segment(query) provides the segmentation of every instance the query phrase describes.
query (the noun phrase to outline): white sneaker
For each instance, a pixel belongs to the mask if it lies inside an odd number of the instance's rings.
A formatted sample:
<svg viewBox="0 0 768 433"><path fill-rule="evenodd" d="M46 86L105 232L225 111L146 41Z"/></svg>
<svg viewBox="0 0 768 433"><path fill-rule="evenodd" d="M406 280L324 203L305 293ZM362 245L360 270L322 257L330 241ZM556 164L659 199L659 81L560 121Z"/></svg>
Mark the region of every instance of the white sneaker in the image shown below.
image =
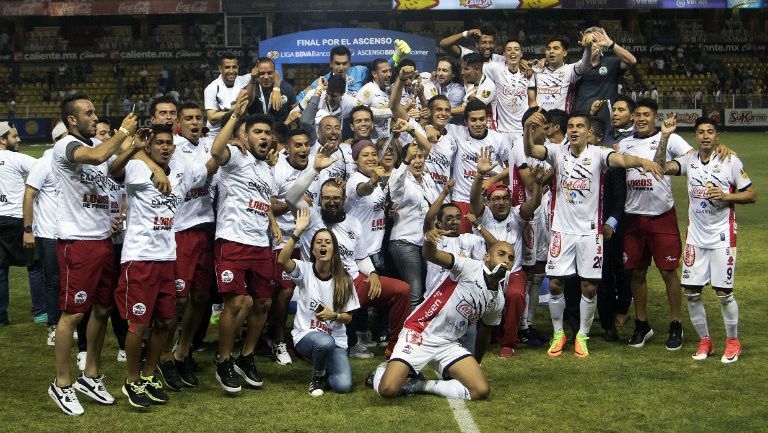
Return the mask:
<svg viewBox="0 0 768 433"><path fill-rule="evenodd" d="M56 386L54 381L47 390L49 395L65 414L72 416L78 416L83 414L84 410L80 404L76 395L74 388L70 386L62 388Z"/></svg>
<svg viewBox="0 0 768 433"><path fill-rule="evenodd" d="M376 347L377 343L378 342L373 341L371 331L367 331L363 332L356 332L358 339L359 342L365 346L369 348L374 347Z"/></svg>
<svg viewBox="0 0 768 433"><path fill-rule="evenodd" d="M73 341L78 341L78 334L76 329L73 333Z"/></svg>
<svg viewBox="0 0 768 433"><path fill-rule="evenodd" d="M55 346L56 331L56 327L54 326L50 326L48 335L47 340L47 345L50 346Z"/></svg>
<svg viewBox="0 0 768 433"><path fill-rule="evenodd" d="M362 359L371 359L374 355L369 349L358 341L358 343L349 350L349 356L352 357Z"/></svg>
<svg viewBox="0 0 768 433"><path fill-rule="evenodd" d="M86 365L86 356L87 352L78 352L77 357L77 362L78 368L82 373L85 369Z"/></svg>
<svg viewBox="0 0 768 433"><path fill-rule="evenodd" d="M125 350L121 349L117 352L116 360L119 362L126 362L127 360L126 354Z"/></svg>
<svg viewBox="0 0 768 433"><path fill-rule="evenodd" d="M103 383L104 375L94 378L90 378L82 374L81 374L73 385L74 389L88 396L101 404L110 405L114 403L114 398L107 390Z"/></svg>
<svg viewBox="0 0 768 433"><path fill-rule="evenodd" d="M275 357L277 363L281 365L288 365L292 364L292 359L289 353L288 353L286 344L284 342L280 342L273 346L273 353Z"/></svg>

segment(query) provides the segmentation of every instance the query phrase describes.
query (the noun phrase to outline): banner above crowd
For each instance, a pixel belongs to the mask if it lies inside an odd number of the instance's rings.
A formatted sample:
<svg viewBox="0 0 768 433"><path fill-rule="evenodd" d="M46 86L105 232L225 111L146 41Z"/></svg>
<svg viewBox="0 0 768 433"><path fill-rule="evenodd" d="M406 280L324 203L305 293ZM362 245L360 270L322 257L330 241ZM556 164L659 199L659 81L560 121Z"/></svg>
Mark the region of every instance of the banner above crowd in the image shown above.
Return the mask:
<svg viewBox="0 0 768 433"><path fill-rule="evenodd" d="M100 0L56 1L42 0L27 0L23 1L3 1L0 5L0 16L79 16L102 15L136 15L159 14L186 14L221 13L221 5L219 0L146 0L142 1L130 0L116 1Z"/></svg>
<svg viewBox="0 0 768 433"><path fill-rule="evenodd" d="M393 0L393 9L400 10L472 10L495 9L534 9L551 8L574 9L714 9L737 8L763 8L766 0Z"/></svg>

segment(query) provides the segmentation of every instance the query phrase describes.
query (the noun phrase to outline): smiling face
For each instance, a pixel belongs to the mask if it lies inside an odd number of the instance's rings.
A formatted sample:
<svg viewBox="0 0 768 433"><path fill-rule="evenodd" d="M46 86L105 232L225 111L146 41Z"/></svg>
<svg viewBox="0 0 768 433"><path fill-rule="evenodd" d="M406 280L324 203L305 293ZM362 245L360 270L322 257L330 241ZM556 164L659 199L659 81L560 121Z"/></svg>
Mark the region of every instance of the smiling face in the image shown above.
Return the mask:
<svg viewBox="0 0 768 433"><path fill-rule="evenodd" d="M181 131L181 135L193 143L197 143L202 134L203 117L202 110L195 108L189 108L187 109L183 109L179 115Z"/></svg>
<svg viewBox="0 0 768 433"><path fill-rule="evenodd" d="M374 169L378 166L378 155L376 149L372 146L365 146L360 152L356 161L358 167L358 171L363 174L369 177L373 174Z"/></svg>
<svg viewBox="0 0 768 433"><path fill-rule="evenodd" d="M587 119L581 115L576 117L573 117L568 120L567 135L570 143L577 146L586 146L590 136L590 128Z"/></svg>
<svg viewBox="0 0 768 433"><path fill-rule="evenodd" d="M495 41L493 36L487 35L482 35L477 43L478 53L482 56L485 61L490 60L495 50L496 46Z"/></svg>
<svg viewBox="0 0 768 433"><path fill-rule="evenodd" d="M295 167L303 169L308 165L308 156L310 152L310 148L309 137L305 134L301 134L299 135L294 135L289 138L287 142L287 148L289 156L289 162Z"/></svg>
<svg viewBox="0 0 768 433"><path fill-rule="evenodd" d="M466 123L469 130L470 134L473 138L480 138L486 133L487 129L487 119L485 110L477 110L469 112L467 118Z"/></svg>
<svg viewBox="0 0 768 433"><path fill-rule="evenodd" d="M507 66L511 65L515 66L519 65L519 62L522 58L522 49L519 43L515 41L510 41L505 47L504 55L507 60Z"/></svg>
<svg viewBox="0 0 768 433"><path fill-rule="evenodd" d="M168 164L175 150L175 146L173 142L173 134L166 132L162 132L153 135L149 147L148 147L150 159L161 167L166 167Z"/></svg>
<svg viewBox="0 0 768 433"><path fill-rule="evenodd" d="M258 82L261 86L266 88L273 87L275 80L275 67L273 63L266 61L262 61L257 66L257 73L256 77Z"/></svg>
<svg viewBox="0 0 768 433"><path fill-rule="evenodd" d="M338 185L334 183L327 183L322 186L320 202L322 218L326 221L338 221L344 214L344 190Z"/></svg>
<svg viewBox="0 0 768 433"><path fill-rule="evenodd" d="M432 104L431 113L431 119L432 125L437 128L441 129L446 126L449 122L451 117L451 109L450 102L443 100L437 100Z"/></svg>
<svg viewBox="0 0 768 433"><path fill-rule="evenodd" d="M341 125L339 119L333 116L326 116L321 121L318 130L318 142L322 145L329 144L334 146L338 146L341 135Z"/></svg>
<svg viewBox="0 0 768 433"><path fill-rule="evenodd" d="M391 79L392 73L392 69L390 65L386 62L382 62L377 65L376 70L372 74L374 80L379 87L383 88L389 85Z"/></svg>
<svg viewBox="0 0 768 433"><path fill-rule="evenodd" d="M445 60L438 62L435 75L437 82L441 85L445 85L449 83L453 80L454 76L452 69L451 63Z"/></svg>
<svg viewBox="0 0 768 433"><path fill-rule="evenodd" d="M499 190L491 193L490 197L487 200L487 204L493 215L497 219L503 219L507 217L510 211L512 202L510 191Z"/></svg>
<svg viewBox="0 0 768 433"><path fill-rule="evenodd" d="M647 136L655 132L656 114L651 108L643 106L638 106L633 114L635 130L641 136Z"/></svg>
<svg viewBox="0 0 768 433"><path fill-rule="evenodd" d="M332 259L334 251L334 246L331 232L326 229L322 229L317 232L313 238L311 255L316 263L329 263Z"/></svg>
<svg viewBox="0 0 768 433"><path fill-rule="evenodd" d="M261 160L265 160L272 140L272 132L270 124L260 123L255 123L247 129L247 137L250 150L257 159Z"/></svg>
<svg viewBox="0 0 768 433"><path fill-rule="evenodd" d="M352 114L352 121L351 128L353 132L355 139L368 138L370 137L373 121L371 114L365 110L360 110Z"/></svg>
<svg viewBox="0 0 768 433"><path fill-rule="evenodd" d="M237 78L239 70L238 61L237 59L223 59L219 66L219 71L222 76L222 80L224 81L225 85L230 86L234 85L235 79Z"/></svg>

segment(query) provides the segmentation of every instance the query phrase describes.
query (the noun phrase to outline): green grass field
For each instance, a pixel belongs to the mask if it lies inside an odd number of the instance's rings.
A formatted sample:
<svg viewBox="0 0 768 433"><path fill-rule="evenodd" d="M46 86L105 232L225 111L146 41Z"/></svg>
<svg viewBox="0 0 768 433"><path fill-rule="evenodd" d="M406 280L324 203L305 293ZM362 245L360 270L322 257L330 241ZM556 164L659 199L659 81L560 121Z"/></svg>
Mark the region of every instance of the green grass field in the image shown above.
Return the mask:
<svg viewBox="0 0 768 433"><path fill-rule="evenodd" d="M511 431L534 432L573 431L624 432L747 432L768 431L768 413L766 407L768 343L763 296L768 275L767 267L768 223L764 194L768 194L768 154L765 133L726 133L720 138L740 155L758 193L757 204L736 209L740 232L735 294L740 307L740 336L745 352L735 365L720 364L725 337L719 306L712 290L705 290L705 302L717 355L702 363L690 359L699 340L684 313L685 342L682 351L669 352L664 349L668 319L666 300L658 271L649 272L649 316L657 334L644 349L633 349L618 343L606 343L599 335L590 340L591 358L582 360L569 355L549 360L542 349L520 348L512 360L497 359L493 346L482 364L493 386L490 400L466 403L481 432ZM312 399L306 391L310 373L309 365L299 362L283 368L263 357L256 362L265 378L264 390L245 390L236 398L224 396L214 378L210 350L195 354L202 367L200 388L172 394L169 404L140 413L130 407L118 389L125 376L125 364L115 362L116 342L109 332L102 358L107 385L118 400L113 407L100 406L81 395L86 414L81 417L65 417L45 393L54 375L54 350L45 344L46 326L32 325L28 289L23 269L15 268L11 275L11 326L0 328L0 430L12 432L134 432L138 431L183 432L195 431L338 432L429 432L460 431L447 400L433 396L416 396L387 402L362 385L366 374L383 358L351 361L357 388L349 395L328 394ZM681 230L686 224L686 201L683 181L676 179L675 187ZM537 308L537 328L551 330L547 308ZM632 331L631 323L619 330L623 342ZM33 147L22 150L38 157L45 148ZM72 350L72 374L77 373ZM597 320L592 331L599 333ZM692 134L683 134L692 143ZM213 327L209 339L217 334Z"/></svg>

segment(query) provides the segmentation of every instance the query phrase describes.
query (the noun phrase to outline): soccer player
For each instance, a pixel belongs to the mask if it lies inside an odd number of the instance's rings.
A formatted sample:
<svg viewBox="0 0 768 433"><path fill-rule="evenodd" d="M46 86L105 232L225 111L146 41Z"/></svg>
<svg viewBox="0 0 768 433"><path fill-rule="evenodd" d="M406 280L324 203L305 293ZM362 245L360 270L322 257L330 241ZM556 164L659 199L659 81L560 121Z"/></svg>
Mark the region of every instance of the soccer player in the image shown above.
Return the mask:
<svg viewBox="0 0 768 433"><path fill-rule="evenodd" d="M250 74L238 75L239 69L239 63L237 57L231 53L225 53L219 60L218 66L220 75L207 86L204 91L204 104L206 112L207 124L211 134L215 135L222 127L221 123L227 115L231 113L240 91L246 88L248 100L254 100L255 90L255 68Z"/></svg>
<svg viewBox="0 0 768 433"><path fill-rule="evenodd" d="M316 87L310 91L304 99L300 99L297 106L293 110L302 110L300 121L300 125L307 130L314 130L315 125L320 123L320 120L329 115L337 117L341 123L349 117L351 111L356 105L356 99L343 91L345 83L341 76L334 75L327 81L322 77Z"/></svg>
<svg viewBox="0 0 768 433"><path fill-rule="evenodd" d="M152 100L150 107L150 125L159 125L161 124L170 126L172 128L176 127L178 120L177 116L178 106L176 99L169 95L166 95Z"/></svg>
<svg viewBox="0 0 768 433"><path fill-rule="evenodd" d="M372 137L375 140L382 137L388 137L390 134L389 130L390 120L392 113L389 107L389 95L387 91L392 75L392 69L388 62L384 59L376 59L371 64L368 81L360 90L356 96L357 104L367 106L372 111L374 119L374 129Z"/></svg>
<svg viewBox="0 0 768 433"><path fill-rule="evenodd" d="M505 57L495 53L496 45L495 37L497 33L496 29L491 26L485 25L478 28L464 31L460 33L446 37L439 42L439 46L450 54L463 60L466 55L473 53L479 53L482 57L484 63L490 62L505 63ZM475 39L475 50L458 45L458 42L463 38L471 38Z"/></svg>
<svg viewBox="0 0 768 433"><path fill-rule="evenodd" d="M584 36L581 42L584 47L583 57L578 62L569 64L564 62L568 52L568 44L563 38L552 38L547 42L545 52L545 65L539 67L534 65L534 70L536 74L537 96L538 105L549 111L553 109L559 109L567 112L571 110L574 86L588 68L592 53L592 41L594 37L590 34Z"/></svg>
<svg viewBox="0 0 768 433"><path fill-rule="evenodd" d="M254 362L255 348L267 317L275 290L271 284L273 269L273 258L269 234L271 230L275 245L281 243L281 235L271 209L276 192L273 175L266 160L272 137L272 118L266 115L255 115L245 118L245 137L247 141L247 150L244 154L238 147L227 144L241 115L245 112L248 102L246 92L241 92L235 105L232 115L214 141L211 154L216 164L220 166L220 194L216 222L215 258L217 283L225 305L220 317L218 355L216 361L216 378L225 392L232 394L242 391L240 377L251 387L260 388L263 384L263 379L258 373ZM254 301L247 318L247 331L239 357L233 360L232 353L235 337L242 324L236 319L249 295Z"/></svg>
<svg viewBox="0 0 768 433"><path fill-rule="evenodd" d="M566 338L563 328L563 314L565 307L563 292L567 279L575 275L581 277L580 327L575 339L575 356L583 358L589 356L587 341L594 315L596 300L597 284L600 280L603 259L602 226L601 216L602 204L603 171L609 167L642 167L645 172L651 171L655 175L661 175L661 167L652 161L629 155L621 155L607 148L588 145L590 130L589 116L582 114L569 115L567 130L569 142L567 146L555 144L540 145L533 142L531 135L534 130L543 126L546 120L541 113L533 113L526 122L525 154L540 160L546 160L555 172L553 187L555 201L548 261L546 271L550 279L550 297L549 306L554 332L547 354L551 356L562 356Z"/></svg>
<svg viewBox="0 0 768 433"><path fill-rule="evenodd" d="M736 256L736 235L735 204L750 204L755 202L756 194L740 159L735 154L724 160L714 152L719 143L719 135L716 123L711 119L702 116L695 123L695 137L699 147L698 152L686 154L666 163L666 174L687 176L687 189L689 197L689 222L683 263L682 280L688 304L691 321L701 340L693 359L704 360L714 352L712 339L709 333L705 309L701 297L702 288L709 283L715 291L720 304L726 332L726 342L721 362L726 363L736 362L741 354L741 345L738 338L739 309L733 294ZM675 131L676 119L672 117L664 121L665 129Z"/></svg>

